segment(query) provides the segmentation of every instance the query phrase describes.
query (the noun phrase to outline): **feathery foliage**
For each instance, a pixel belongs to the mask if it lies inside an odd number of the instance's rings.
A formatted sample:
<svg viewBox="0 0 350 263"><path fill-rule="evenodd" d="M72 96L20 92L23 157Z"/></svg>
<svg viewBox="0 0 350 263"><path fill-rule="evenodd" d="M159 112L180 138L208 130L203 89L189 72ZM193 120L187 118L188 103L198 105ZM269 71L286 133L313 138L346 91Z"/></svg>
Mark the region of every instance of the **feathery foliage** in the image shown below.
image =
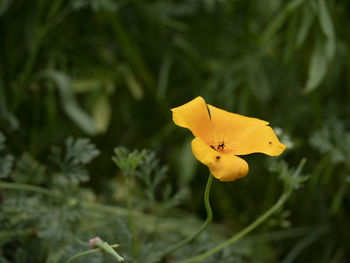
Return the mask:
<svg viewBox="0 0 350 263"><path fill-rule="evenodd" d="M1 0L0 8L0 262L65 262L70 257L89 248L88 239L99 236L110 245L120 244L116 251L128 262L169 262L187 259L209 249L245 227L270 208L282 193L281 179L288 178L289 185L298 188L284 206L257 230L238 242L209 258L204 262L342 262L350 261L349 233L350 117L350 39L348 34L350 5L347 1L314 0L220 1L211 0L153 1L75 0L31 1ZM268 120L287 149L283 156L274 160L257 155L247 157L250 164L249 176L233 183L213 183L211 197L214 225L194 241L161 260L157 253L194 233L204 218L203 194L207 169L196 162L191 153L188 133L175 128L171 121L170 108L184 103L199 95L204 96L208 103L236 113ZM93 253L76 260L82 262L110 262L116 258L100 253ZM301 172L309 178L306 182L303 176L292 177L303 157L307 160ZM130 206L135 224L130 228Z"/></svg>

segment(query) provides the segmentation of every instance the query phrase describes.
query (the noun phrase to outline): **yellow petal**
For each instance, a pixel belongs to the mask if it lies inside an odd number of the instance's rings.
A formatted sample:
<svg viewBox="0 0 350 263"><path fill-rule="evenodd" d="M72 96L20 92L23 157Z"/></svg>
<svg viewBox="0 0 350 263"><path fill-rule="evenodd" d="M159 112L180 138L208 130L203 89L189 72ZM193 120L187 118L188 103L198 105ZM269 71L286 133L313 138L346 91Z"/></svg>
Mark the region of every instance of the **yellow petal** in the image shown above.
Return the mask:
<svg viewBox="0 0 350 263"><path fill-rule="evenodd" d="M272 156L277 156L281 154L285 149L287 145L280 143L276 135L273 130L270 126L259 126L254 129L249 131L246 136L235 142L233 147L237 150L233 152L238 155L244 155L252 153L263 153Z"/></svg>
<svg viewBox="0 0 350 263"><path fill-rule="evenodd" d="M208 143L211 139L212 127L207 107L206 103L202 97L197 97L191 101L181 106L171 109L173 116L173 120L176 125L186 128L190 129L195 137L200 137Z"/></svg>
<svg viewBox="0 0 350 263"><path fill-rule="evenodd" d="M249 170L248 165L244 160L238 157L231 154L224 154L214 150L204 142L201 138L198 137L192 140L192 151L197 160L204 164L208 166L212 175L221 181L233 181L238 178L246 176Z"/></svg>
<svg viewBox="0 0 350 263"><path fill-rule="evenodd" d="M214 137L218 138L225 142L225 151L237 155L244 155L254 153L263 153L272 156L277 156L281 154L286 147L284 144L280 143L276 135L270 126L266 126L270 123L256 118L247 117L222 110L210 105L208 105L213 126Z"/></svg>

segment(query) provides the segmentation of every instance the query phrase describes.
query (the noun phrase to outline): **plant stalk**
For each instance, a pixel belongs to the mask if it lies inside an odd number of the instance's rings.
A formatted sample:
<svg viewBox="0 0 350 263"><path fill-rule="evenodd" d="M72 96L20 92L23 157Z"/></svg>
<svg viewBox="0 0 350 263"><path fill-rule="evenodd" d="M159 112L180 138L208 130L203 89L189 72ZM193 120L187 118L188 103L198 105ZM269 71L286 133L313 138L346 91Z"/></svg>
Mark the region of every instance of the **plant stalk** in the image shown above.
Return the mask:
<svg viewBox="0 0 350 263"><path fill-rule="evenodd" d="M171 253L177 250L187 244L193 240L199 235L208 227L212 220L212 212L209 200L209 196L213 177L210 173L208 179L204 195L204 202L207 213L207 218L205 222L198 230L198 231L193 234L187 238L183 240L172 246L163 252L160 253L160 258L162 258Z"/></svg>
<svg viewBox="0 0 350 263"><path fill-rule="evenodd" d="M266 220L273 214L280 209L283 205L288 199L291 194L291 189L289 189L285 191L274 205L256 220L241 231L227 240L223 242L211 249L203 253L186 260L179 262L182 263L188 263L197 262L206 258L218 252L231 245L239 240L244 237L253 230Z"/></svg>
<svg viewBox="0 0 350 263"><path fill-rule="evenodd" d="M71 263L77 259L83 256L89 255L97 252L100 252L104 251L100 248L95 248L97 249L86 250L88 251L81 252L73 256L66 261L66 263ZM115 248L119 247L119 244L113 244L115 245L110 245L110 247Z"/></svg>
<svg viewBox="0 0 350 263"><path fill-rule="evenodd" d="M138 245L136 237L134 222L133 211L132 212L131 187L132 176L130 174L129 178L127 175L127 185L128 189L127 196L127 204L128 210L129 224L132 238L133 248L133 252L135 257L138 258Z"/></svg>

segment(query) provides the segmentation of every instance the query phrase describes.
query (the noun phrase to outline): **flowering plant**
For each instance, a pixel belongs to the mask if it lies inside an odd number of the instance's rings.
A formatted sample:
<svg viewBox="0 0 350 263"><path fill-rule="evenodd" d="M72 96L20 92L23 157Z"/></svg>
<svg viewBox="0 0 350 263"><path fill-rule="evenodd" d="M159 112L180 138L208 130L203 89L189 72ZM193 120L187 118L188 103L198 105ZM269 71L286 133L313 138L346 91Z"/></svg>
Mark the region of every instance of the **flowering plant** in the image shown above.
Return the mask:
<svg viewBox="0 0 350 263"><path fill-rule="evenodd" d="M202 97L198 97L181 106L172 109L174 122L179 126L190 129L195 137L192 142L192 151L194 155L199 161L208 166L212 175L222 181L231 181L246 176L248 172L248 165L245 160L235 155L245 155L258 152L273 156L278 156L285 150L286 146L280 142L268 122L255 118L246 117L241 115L228 112L210 105L207 105Z"/></svg>

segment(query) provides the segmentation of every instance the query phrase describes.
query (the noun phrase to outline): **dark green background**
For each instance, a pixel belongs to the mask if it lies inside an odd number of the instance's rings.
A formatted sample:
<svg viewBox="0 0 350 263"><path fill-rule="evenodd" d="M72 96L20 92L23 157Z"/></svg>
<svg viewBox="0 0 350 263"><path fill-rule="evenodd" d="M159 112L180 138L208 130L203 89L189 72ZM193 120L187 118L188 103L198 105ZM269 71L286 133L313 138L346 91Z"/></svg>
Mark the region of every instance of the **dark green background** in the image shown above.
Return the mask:
<svg viewBox="0 0 350 263"><path fill-rule="evenodd" d="M44 162L51 145L61 145L68 136L90 137L102 154L90 164L91 180L88 185L98 193L105 191L109 179L117 175L117 170L111 159L114 147L122 145L129 148L150 149L156 151L162 162L170 165L170 179L175 189L188 188L192 193L182 206L185 210L202 215L202 197L208 170L193 158L190 147L191 135L189 131L176 126L172 122L170 108L181 105L198 96L203 96L208 103L232 112L268 120L273 128L280 127L283 133L278 136L289 147L279 159L294 167L305 157L307 162L303 172L310 176L304 187L295 193L287 205L290 215L286 218L264 228L267 234L282 228L293 229L312 227L310 231L298 237L282 238L283 242L266 241L269 262L290 262L287 254L297 247L296 262L349 262L349 238L350 127L350 48L349 44L350 6L349 1L305 0L280 1L234 0L141 1L43 0L1 0L0 5L0 130L6 135L8 149L19 156L23 151ZM281 184L270 170L274 158L256 154L246 158L250 165L249 177L230 183L213 182L212 197L215 221L238 230L250 222L270 206L281 192Z"/></svg>

